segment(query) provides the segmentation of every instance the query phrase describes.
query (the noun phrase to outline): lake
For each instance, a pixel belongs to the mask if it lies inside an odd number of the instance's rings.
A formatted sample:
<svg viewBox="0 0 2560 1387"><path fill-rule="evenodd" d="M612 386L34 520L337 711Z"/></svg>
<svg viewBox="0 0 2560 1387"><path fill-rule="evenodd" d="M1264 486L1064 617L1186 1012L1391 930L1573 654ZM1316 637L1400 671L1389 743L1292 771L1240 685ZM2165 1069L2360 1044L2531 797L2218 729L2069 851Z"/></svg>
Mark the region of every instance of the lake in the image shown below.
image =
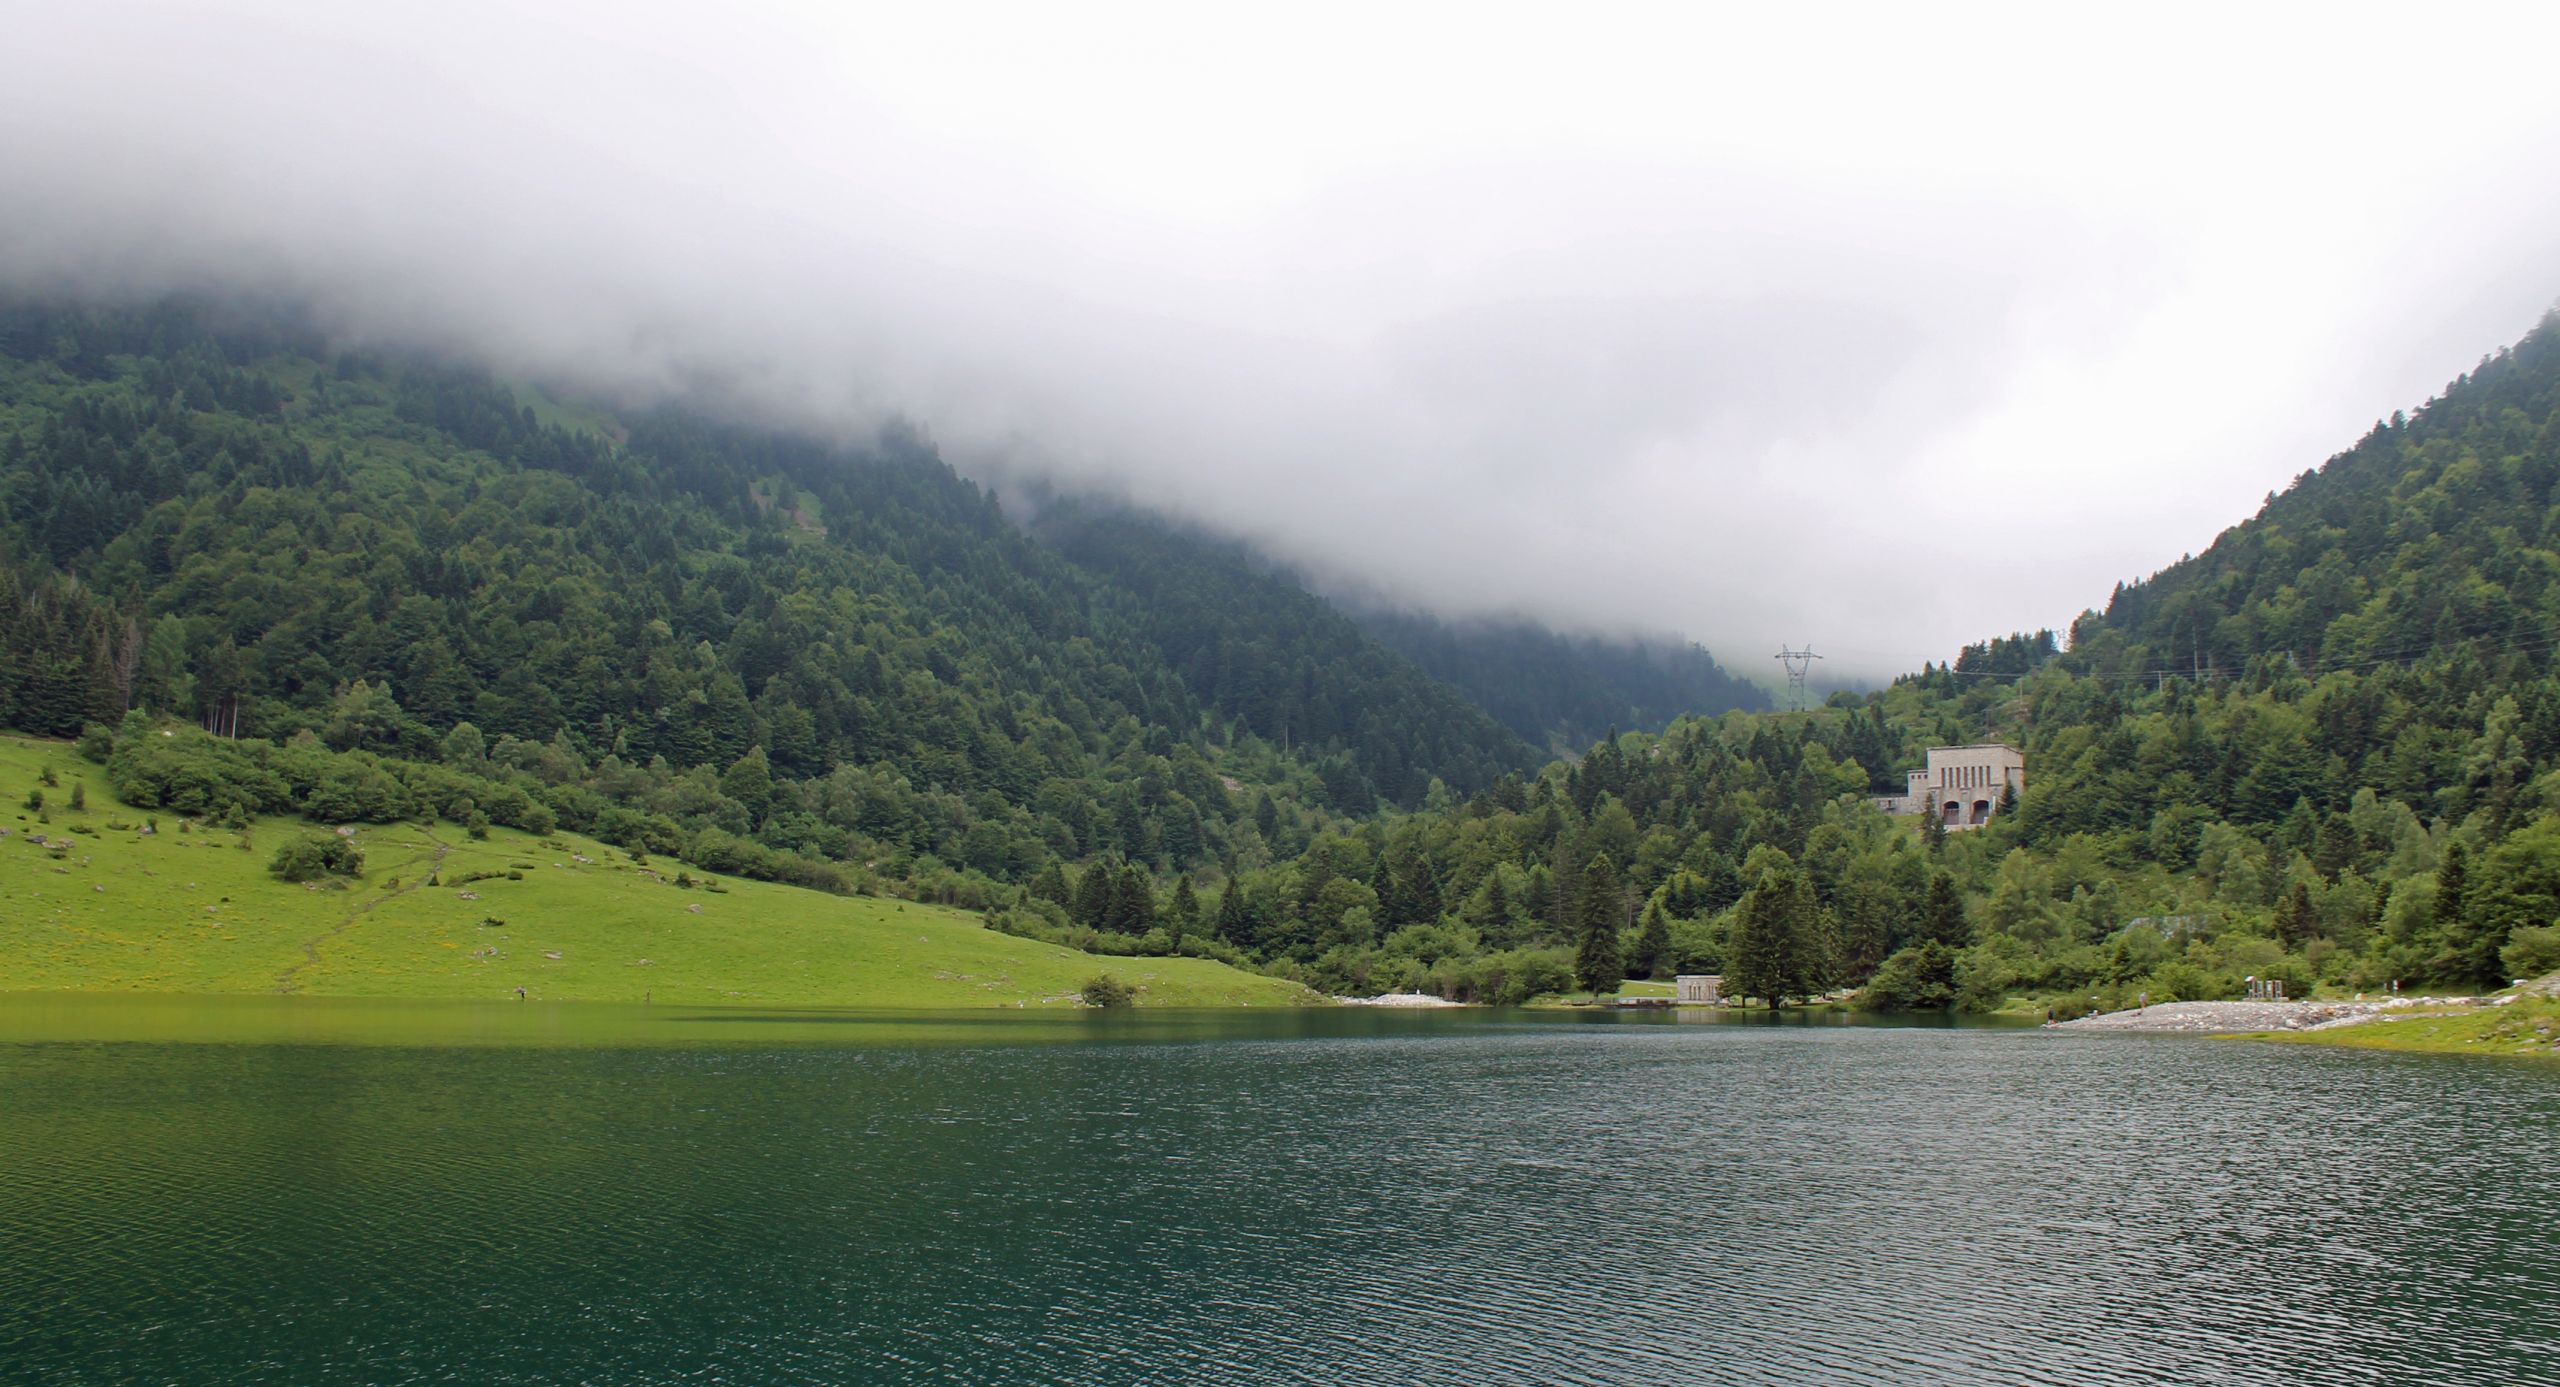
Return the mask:
<svg viewBox="0 0 2560 1387"><path fill-rule="evenodd" d="M0 1381L16 1383L991 1383L2548 1382L2560 1357L2560 1067L2147 1036L1497 1012L883 1017L605 1008L0 998Z"/></svg>

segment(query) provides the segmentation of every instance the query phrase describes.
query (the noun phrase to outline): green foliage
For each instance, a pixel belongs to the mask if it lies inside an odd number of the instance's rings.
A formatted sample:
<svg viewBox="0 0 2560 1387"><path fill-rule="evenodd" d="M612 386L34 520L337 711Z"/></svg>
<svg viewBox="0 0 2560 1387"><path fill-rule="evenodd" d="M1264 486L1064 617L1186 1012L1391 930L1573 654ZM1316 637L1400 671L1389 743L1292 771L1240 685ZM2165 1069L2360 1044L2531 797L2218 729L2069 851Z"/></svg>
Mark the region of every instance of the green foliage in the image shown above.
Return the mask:
<svg viewBox="0 0 2560 1387"><path fill-rule="evenodd" d="M1725 994L1747 1000L1757 998L1774 1008L1790 1000L1813 998L1826 990L1829 963L1823 944L1818 909L1810 884L1795 864L1774 852L1772 864L1738 904L1723 975Z"/></svg>
<svg viewBox="0 0 2560 1387"><path fill-rule="evenodd" d="M269 872L280 880L293 883L314 882L333 876L352 878L363 874L363 854L347 839L332 835L301 835L280 846L269 863Z"/></svg>
<svg viewBox="0 0 2560 1387"><path fill-rule="evenodd" d="M1628 965L1628 977L1660 979L1672 976L1673 948L1669 919L1660 901L1648 903L1642 918L1639 935Z"/></svg>
<svg viewBox="0 0 2560 1387"><path fill-rule="evenodd" d="M1886 959L1860 993L1860 1005L1867 1009L1890 1011L1946 1010L1955 1006L1957 999L1957 962L1955 952L1935 938L1905 948Z"/></svg>
<svg viewBox="0 0 2560 1387"><path fill-rule="evenodd" d="M2537 979L2560 970L2560 925L2520 926L2512 930L2500 956L2504 971L2512 978L2527 980Z"/></svg>
<svg viewBox="0 0 2560 1387"><path fill-rule="evenodd" d="M569 831L542 841L500 824L482 841L467 840L449 825L392 824L362 833L366 873L349 892L278 882L266 869L272 849L309 833L288 817L248 821L264 852L233 851L233 836L106 829L45 869L42 897L0 889L0 991L274 993L281 982L293 992L339 997L506 998L521 984L543 999L934 1009L1069 1005L1081 983L1103 965L1090 955L994 933L973 914L907 899L840 897L771 884L732 880L717 892L676 890L656 868ZM1295 1005L1310 999L1295 983L1237 971L1199 956L1114 960L1107 965L1151 1006ZM0 737L0 783L31 783L41 754L60 756L61 746ZM103 824L142 818L100 785L92 803ZM399 890L433 872L443 885Z"/></svg>
<svg viewBox="0 0 2560 1387"><path fill-rule="evenodd" d="M1575 979L1581 988L1596 995L1617 989L1626 976L1618 935L1623 924L1623 903L1616 871L1606 853L1592 858L1583 876L1584 899L1581 933L1575 964Z"/></svg>
<svg viewBox="0 0 2560 1387"><path fill-rule="evenodd" d="M1086 1006L1103 1009L1125 1009L1135 1005L1135 994L1131 986L1109 973L1096 975L1084 983L1078 996Z"/></svg>
<svg viewBox="0 0 2560 1387"><path fill-rule="evenodd" d="M2461 977L2478 986L2497 987L2511 976L2500 958L2515 929L2546 926L2560 919L2560 819L2545 819L2510 835L2481 855L2474 885L2468 890L2460 918L2446 940L2448 951Z"/></svg>
<svg viewBox="0 0 2560 1387"><path fill-rule="evenodd" d="M1212 947L1330 988L1383 981L1491 1001L1562 991L1638 917L1635 966L1722 969L1738 996L1808 997L1841 980L1924 1005L2228 991L2252 973L2302 989L2490 983L2560 915L2560 580L2548 503L2560 478L2560 329L2550 324L2300 481L2202 555L2126 588L2071 630L1988 640L1883 690L1800 715L1660 715L1659 689L1602 660L1524 691L1522 729L1580 728L1625 702L1579 760L1532 770L1526 747L1274 570L1235 549L1126 512L1060 505L1025 535L910 435L833 449L667 415L628 420L621 438L544 427L496 383L464 373L352 360L320 389L279 386L330 364L288 323L218 335L184 309L106 314L0 310L0 723L73 734L129 803L242 826L267 813L389 825L427 814L544 834L569 829L727 872L983 905L1028 929L1165 953ZM1898 825L1866 805L1936 744L1992 737L2023 747L2029 784L1980 829ZM1426 629L1415 641L1476 662L1502 646ZM46 342L90 342L95 369L66 374ZM135 705L181 722L118 721Z"/></svg>

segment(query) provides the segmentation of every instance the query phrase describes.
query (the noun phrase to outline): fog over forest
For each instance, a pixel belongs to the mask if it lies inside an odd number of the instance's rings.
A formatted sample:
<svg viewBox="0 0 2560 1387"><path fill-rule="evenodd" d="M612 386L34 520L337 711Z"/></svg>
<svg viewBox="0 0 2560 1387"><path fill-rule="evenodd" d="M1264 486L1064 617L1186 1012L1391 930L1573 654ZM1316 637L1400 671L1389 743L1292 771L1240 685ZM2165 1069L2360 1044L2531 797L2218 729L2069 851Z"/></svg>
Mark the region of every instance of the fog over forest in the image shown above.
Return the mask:
<svg viewBox="0 0 2560 1387"><path fill-rule="evenodd" d="M2543 7L2439 6L2397 22L2334 12L2312 27L2201 6L2066 18L2047 10L1726 12L1598 5L1565 13L1310 5L1255 19L1149 8L558 5L540 19L488 2L418 11L276 0L223 7L105 3L18 14L0 70L1 275L16 289L251 288L311 297L348 339L460 349L511 372L637 400L687 396L790 426L854 435L904 415L983 480L1106 489L1250 538L1338 584L1459 615L1520 612L1581 630L1682 630L1755 675L1781 641L1824 648L1833 674L1883 676L2007 630L2054 624L2211 537L2396 407L2427 396L2560 299L2560 111L2546 97L2560 14Z"/></svg>

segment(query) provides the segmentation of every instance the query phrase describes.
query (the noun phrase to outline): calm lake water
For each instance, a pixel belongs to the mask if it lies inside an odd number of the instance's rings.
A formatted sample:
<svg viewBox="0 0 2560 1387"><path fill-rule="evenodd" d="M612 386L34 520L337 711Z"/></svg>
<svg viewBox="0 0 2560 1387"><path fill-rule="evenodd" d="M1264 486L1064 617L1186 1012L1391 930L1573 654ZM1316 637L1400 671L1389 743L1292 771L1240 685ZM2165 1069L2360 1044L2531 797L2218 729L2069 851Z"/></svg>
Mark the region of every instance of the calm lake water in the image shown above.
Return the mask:
<svg viewBox="0 0 2560 1387"><path fill-rule="evenodd" d="M2560 1377L2560 1068L2155 1037L1480 1013L900 1018L298 1003L40 1003L0 997L0 1381L18 1383L939 1383L2550 1382Z"/></svg>

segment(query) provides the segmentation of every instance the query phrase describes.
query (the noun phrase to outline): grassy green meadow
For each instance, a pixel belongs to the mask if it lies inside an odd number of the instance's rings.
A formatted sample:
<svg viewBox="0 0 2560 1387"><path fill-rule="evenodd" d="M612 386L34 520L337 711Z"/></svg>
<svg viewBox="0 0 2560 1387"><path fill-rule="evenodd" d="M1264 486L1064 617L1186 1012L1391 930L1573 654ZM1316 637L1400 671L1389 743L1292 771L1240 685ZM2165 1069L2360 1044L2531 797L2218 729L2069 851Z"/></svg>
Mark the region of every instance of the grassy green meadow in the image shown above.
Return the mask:
<svg viewBox="0 0 2560 1387"><path fill-rule="evenodd" d="M666 858L640 862L621 850L567 832L541 839L500 827L475 841L454 823L360 826L353 837L365 857L362 878L323 885L287 885L267 871L279 844L334 831L289 818L257 819L242 833L157 817L116 802L101 771L62 743L0 737L0 990L431 998L510 998L679 1003L910 1008L1077 1006L1077 989L1103 971L1132 984L1145 1006L1275 1006L1316 1000L1299 986L1194 958L1104 958L984 929L976 915L912 902L852 897L710 875ZM86 809L70 808L75 784L85 788ZM26 803L41 788L43 810Z"/></svg>
<svg viewBox="0 0 2560 1387"><path fill-rule="evenodd" d="M2419 1053L2560 1056L2560 999L2528 997L2499 1006L2474 1007L2374 1020L2356 1025L2308 1033L2275 1033L2251 1037L2288 1043L2328 1045Z"/></svg>

